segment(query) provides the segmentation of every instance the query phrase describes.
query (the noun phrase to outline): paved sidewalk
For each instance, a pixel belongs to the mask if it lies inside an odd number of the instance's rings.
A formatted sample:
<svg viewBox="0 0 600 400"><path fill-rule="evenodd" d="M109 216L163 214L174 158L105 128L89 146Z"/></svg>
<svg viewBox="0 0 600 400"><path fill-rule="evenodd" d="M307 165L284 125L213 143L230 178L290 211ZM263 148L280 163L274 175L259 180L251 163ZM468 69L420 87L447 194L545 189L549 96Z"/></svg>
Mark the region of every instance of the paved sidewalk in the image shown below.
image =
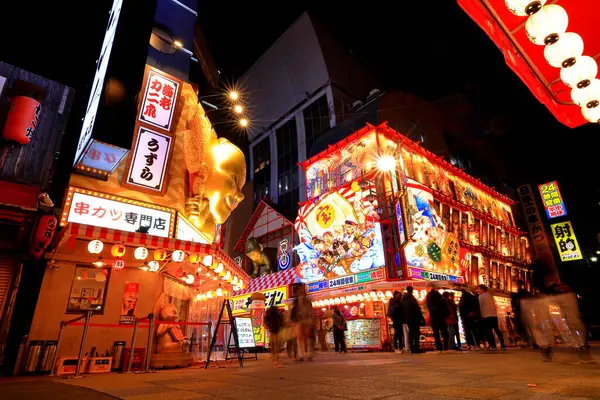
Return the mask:
<svg viewBox="0 0 600 400"><path fill-rule="evenodd" d="M224 368L165 370L150 374L110 374L91 376L79 379L32 378L15 387L16 381L0 382L0 399L68 399L104 399L115 398L140 400L161 399L175 400L180 399L308 399L315 400L337 398L366 400L427 399L600 399L600 365L576 364L573 355L563 350L559 351L554 363L542 363L538 353L528 350L512 349L507 352L447 353L443 354L397 355L387 353L343 354L324 353L318 355L313 362L286 362L284 368L276 369L272 367L265 353L259 361L246 361L244 369L233 363ZM56 390L43 397L43 389ZM72 397L65 396L72 389ZM90 389L97 391L81 392Z"/></svg>

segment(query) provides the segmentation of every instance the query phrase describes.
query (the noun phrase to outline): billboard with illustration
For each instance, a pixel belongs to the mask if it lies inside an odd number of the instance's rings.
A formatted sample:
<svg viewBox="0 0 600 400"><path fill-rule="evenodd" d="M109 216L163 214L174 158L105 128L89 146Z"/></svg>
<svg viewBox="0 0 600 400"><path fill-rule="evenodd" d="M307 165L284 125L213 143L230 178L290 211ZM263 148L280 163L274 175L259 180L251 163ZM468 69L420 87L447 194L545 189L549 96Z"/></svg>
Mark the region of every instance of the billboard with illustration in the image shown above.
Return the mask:
<svg viewBox="0 0 600 400"><path fill-rule="evenodd" d="M375 185L371 182L366 181L360 184L355 181L351 185L321 196L316 200L301 206L295 224L301 243L293 248L300 260L296 268L297 277L305 283L349 275L385 266L385 262L379 216L375 210L378 208Z"/></svg>
<svg viewBox="0 0 600 400"><path fill-rule="evenodd" d="M457 236L453 232L448 232L434 205L433 196L429 188L409 178L407 183L408 197L407 211L408 219L407 223L408 239L404 249L407 265L421 271L427 271L454 276L460 276L459 253L459 244ZM430 274L419 274L425 278Z"/></svg>

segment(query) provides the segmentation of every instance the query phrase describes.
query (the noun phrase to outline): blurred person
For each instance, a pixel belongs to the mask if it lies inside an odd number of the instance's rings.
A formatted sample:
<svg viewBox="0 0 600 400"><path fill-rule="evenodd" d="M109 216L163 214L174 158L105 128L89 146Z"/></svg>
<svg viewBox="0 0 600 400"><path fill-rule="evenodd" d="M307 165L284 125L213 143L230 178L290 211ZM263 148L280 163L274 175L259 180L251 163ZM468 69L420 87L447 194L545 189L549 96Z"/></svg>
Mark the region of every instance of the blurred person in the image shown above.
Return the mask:
<svg viewBox="0 0 600 400"><path fill-rule="evenodd" d="M336 353L347 353L347 350L345 340L345 332L347 329L347 323L345 317L341 313L338 307L334 305L332 317L333 321L334 347Z"/></svg>
<svg viewBox="0 0 600 400"><path fill-rule="evenodd" d="M284 315L285 336L286 344L286 350L288 358L292 358L297 359L298 354L297 341L297 337L296 333L297 329L296 325L291 320L291 310L287 310Z"/></svg>
<svg viewBox="0 0 600 400"><path fill-rule="evenodd" d="M312 337L314 329L314 316L312 304L310 300L306 294L302 294L295 298L292 313L292 322L296 323L297 329L298 361L304 361L305 357L308 361L312 361L313 357L313 342Z"/></svg>
<svg viewBox="0 0 600 400"><path fill-rule="evenodd" d="M392 298L389 300L388 309L388 316L392 321L394 329L394 333L393 344L395 353L403 353L404 347L404 334L403 325L405 322L404 318L404 314L401 302L402 296L399 291L395 291Z"/></svg>
<svg viewBox="0 0 600 400"><path fill-rule="evenodd" d="M518 287L517 292L511 294L511 306L513 310L514 314L514 329L521 339L523 345L527 346L529 343L529 337L528 333L525 328L525 324L523 323L522 306L522 300L531 297L531 293L525 289L525 283L521 280L517 281Z"/></svg>
<svg viewBox="0 0 600 400"><path fill-rule="evenodd" d="M276 306L272 306L266 311L264 319L264 324L270 333L270 339L269 343L271 350L272 360L274 367L278 368L283 365L279 362L280 344L279 336L283 326L283 319Z"/></svg>
<svg viewBox="0 0 600 400"><path fill-rule="evenodd" d="M478 298L485 336L486 336L488 345L490 350L496 350L496 341L493 333L495 333L499 340L502 349L506 351L506 348L503 335L499 328L496 306L492 295L488 291L488 287L482 284L478 286L479 297Z"/></svg>
<svg viewBox="0 0 600 400"><path fill-rule="evenodd" d="M480 319L480 312L478 300L472 293L463 288L461 292L461 297L458 307L463 326L468 349L475 350L479 348L479 342L480 344L478 326Z"/></svg>
<svg viewBox="0 0 600 400"><path fill-rule="evenodd" d="M405 322L408 326L409 335L410 351L412 353L422 353L420 346L420 326L425 320L418 302L413 294L414 290L412 286L408 286L402 298L401 303L403 311L403 315Z"/></svg>
<svg viewBox="0 0 600 400"><path fill-rule="evenodd" d="M446 318L446 323L448 328L449 340L449 347L455 350L461 350L462 345L460 339L459 327L458 320L458 314L457 307L455 301L454 293L450 292L446 292L442 295L446 303L448 311L448 315Z"/></svg>
<svg viewBox="0 0 600 400"><path fill-rule="evenodd" d="M429 314L430 322L433 332L436 348L439 352L448 350L448 342L449 338L446 320L449 314L446 302L438 290L433 285L426 297L426 303Z"/></svg>

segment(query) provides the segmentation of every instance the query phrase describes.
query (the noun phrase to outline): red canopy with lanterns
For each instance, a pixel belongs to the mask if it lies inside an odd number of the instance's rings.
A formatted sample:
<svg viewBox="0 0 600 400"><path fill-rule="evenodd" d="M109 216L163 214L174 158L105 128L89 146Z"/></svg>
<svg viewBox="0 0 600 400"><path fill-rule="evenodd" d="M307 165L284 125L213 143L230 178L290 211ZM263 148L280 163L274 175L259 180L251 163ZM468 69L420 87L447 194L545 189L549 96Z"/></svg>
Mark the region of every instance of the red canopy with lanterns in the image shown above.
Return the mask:
<svg viewBox="0 0 600 400"><path fill-rule="evenodd" d="M572 59L561 67L552 67L544 53L548 52L557 54L576 52L581 43L577 35L581 37L583 44L583 55L596 59L600 56L600 37L597 26L597 18L600 13L600 2L585 0L456 0L460 6L486 33L496 44L503 53L507 64L522 80L541 103L545 105L562 124L574 128L590 121L597 122L600 117L600 106L593 107L588 98L583 103L583 108L572 100L572 89L561 80L561 71L572 67ZM534 44L527 34L528 29L534 30L535 21L542 31L552 24L557 25L558 40L550 38L547 45ZM567 18L566 32L576 33L570 37L574 42L567 45L564 27ZM597 69L590 80L596 94L600 82L592 80L597 76ZM579 69L583 66L578 53L574 55ZM585 86L577 88L577 80L574 90L583 90L590 92L589 88ZM556 10L555 4L566 11L566 19L562 10ZM558 47L550 48L559 44L563 39L562 50ZM548 12L548 6L554 9L557 13ZM509 6L516 10L517 16L510 10ZM575 72L574 68L562 73ZM593 60L587 59L588 67ZM586 116L582 115L582 110L586 112ZM589 85L589 81L582 84Z"/></svg>

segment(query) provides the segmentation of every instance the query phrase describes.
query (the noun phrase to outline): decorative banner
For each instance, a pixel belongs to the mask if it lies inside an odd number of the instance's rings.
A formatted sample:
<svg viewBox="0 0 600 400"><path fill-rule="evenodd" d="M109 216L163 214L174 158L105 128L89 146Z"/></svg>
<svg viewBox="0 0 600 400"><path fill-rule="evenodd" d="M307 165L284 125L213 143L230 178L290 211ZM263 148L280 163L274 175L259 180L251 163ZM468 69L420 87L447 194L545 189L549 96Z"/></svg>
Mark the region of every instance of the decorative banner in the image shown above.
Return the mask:
<svg viewBox="0 0 600 400"><path fill-rule="evenodd" d="M69 188L76 190L68 195L63 212L60 226L64 226L67 222L71 222L131 232L145 233L162 237L172 237L175 211L170 209L131 200L118 198L114 196L90 192L86 194L78 191L82 189Z"/></svg>
<svg viewBox="0 0 600 400"><path fill-rule="evenodd" d="M151 68L148 73L144 95L140 111L139 120L168 131L171 131L171 125L180 89L180 82L170 78L165 74Z"/></svg>
<svg viewBox="0 0 600 400"><path fill-rule="evenodd" d="M379 270L367 271L352 275L329 280L310 283L306 284L306 293L312 293L323 290L334 289L347 286L366 283L385 279L384 269L377 269Z"/></svg>
<svg viewBox="0 0 600 400"><path fill-rule="evenodd" d="M399 198L396 202L395 207L396 218L398 230L400 245L401 246L405 244L406 242L406 235L404 225L404 220L402 212L401 202Z"/></svg>
<svg viewBox="0 0 600 400"><path fill-rule="evenodd" d="M95 176L107 177L114 171L128 151L128 150L95 140L92 140L90 144L87 148L81 161L77 164L76 168L79 172Z"/></svg>
<svg viewBox="0 0 600 400"><path fill-rule="evenodd" d="M439 281L448 281L456 283L463 283L463 277L459 276L445 274L429 271L419 268L409 267L409 277L412 279L426 280Z"/></svg>
<svg viewBox="0 0 600 400"><path fill-rule="evenodd" d="M553 181L548 183L540 185L538 187L547 216L550 219L565 216L567 215L566 209L556 181Z"/></svg>
<svg viewBox="0 0 600 400"><path fill-rule="evenodd" d="M189 241L194 242L205 244L210 244L198 229L194 226L180 213L178 213L177 218L177 225L175 238L181 240Z"/></svg>
<svg viewBox="0 0 600 400"><path fill-rule="evenodd" d="M238 337L239 348L251 348L256 347L255 339L253 331L252 322L251 318L247 317L236 317L235 321Z"/></svg>
<svg viewBox="0 0 600 400"><path fill-rule="evenodd" d="M132 185L159 192L162 192L166 187L164 183L173 140L170 136L155 132L143 127L140 127L133 146L133 151L128 171L126 183Z"/></svg>
<svg viewBox="0 0 600 400"><path fill-rule="evenodd" d="M283 271L287 270L291 264L291 258L288 252L288 239L283 239L279 244L277 260L278 260L278 270Z"/></svg>
<svg viewBox="0 0 600 400"><path fill-rule="evenodd" d="M140 283L126 282L124 292L119 323L122 324L134 324L135 320L135 312L137 304L139 293L139 289Z"/></svg>
<svg viewBox="0 0 600 400"><path fill-rule="evenodd" d="M562 261L570 261L582 259L582 255L570 221L567 221L562 223L552 224L551 228L557 247L559 253Z"/></svg>
<svg viewBox="0 0 600 400"><path fill-rule="evenodd" d="M535 202L531 186L527 184L518 187L517 190L522 207L524 211L525 217L533 243L532 243L537 256L545 256L548 260L552 259L552 253L548 239L541 220L537 206ZM490 233L490 239L492 237Z"/></svg>
<svg viewBox="0 0 600 400"><path fill-rule="evenodd" d="M267 307L283 305L288 298L288 291L286 286L265 290L259 292L265 295L265 306ZM249 312L252 304L251 293L233 297L231 299L232 306L232 313L235 315Z"/></svg>

